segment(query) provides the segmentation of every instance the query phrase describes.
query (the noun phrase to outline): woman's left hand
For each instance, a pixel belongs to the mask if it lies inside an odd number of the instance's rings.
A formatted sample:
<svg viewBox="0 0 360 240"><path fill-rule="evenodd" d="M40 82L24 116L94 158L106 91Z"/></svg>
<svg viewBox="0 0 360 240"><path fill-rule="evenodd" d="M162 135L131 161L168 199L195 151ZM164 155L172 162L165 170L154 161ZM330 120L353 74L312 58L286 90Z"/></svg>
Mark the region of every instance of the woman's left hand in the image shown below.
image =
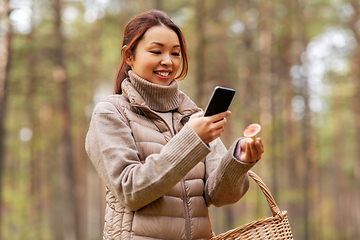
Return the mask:
<svg viewBox="0 0 360 240"><path fill-rule="evenodd" d="M261 138L257 138L254 142L252 138L243 138L245 139L241 139L240 143L241 151L240 156L240 160L247 163L253 163L261 159L261 157L264 152L264 148L262 143Z"/></svg>

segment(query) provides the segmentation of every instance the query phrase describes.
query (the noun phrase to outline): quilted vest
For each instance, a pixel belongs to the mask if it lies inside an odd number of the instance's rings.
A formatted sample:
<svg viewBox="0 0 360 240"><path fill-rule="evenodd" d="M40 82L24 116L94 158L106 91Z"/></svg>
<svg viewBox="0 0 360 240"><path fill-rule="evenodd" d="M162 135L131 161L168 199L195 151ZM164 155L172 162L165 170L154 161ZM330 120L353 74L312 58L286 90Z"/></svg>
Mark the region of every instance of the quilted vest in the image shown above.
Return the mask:
<svg viewBox="0 0 360 240"><path fill-rule="evenodd" d="M133 212L128 209L117 200L109 189L107 189L106 198L107 203L105 217L105 222L103 239L109 240L130 239L207 239L211 238L211 229L208 217L208 208L203 197L204 193L204 183L205 165L203 160L198 163L188 174L169 191L160 198L137 211ZM159 116L148 108L134 104L131 100L122 95L115 95L106 100L115 105L119 112L127 121L128 126L131 128L133 137L136 143L140 160L145 161L146 157L154 153L159 153L164 145L172 138L172 134L166 122ZM185 94L181 93L180 97L182 102L179 108L181 112L177 111L173 111L173 122L175 134L181 130L188 117L199 110Z"/></svg>

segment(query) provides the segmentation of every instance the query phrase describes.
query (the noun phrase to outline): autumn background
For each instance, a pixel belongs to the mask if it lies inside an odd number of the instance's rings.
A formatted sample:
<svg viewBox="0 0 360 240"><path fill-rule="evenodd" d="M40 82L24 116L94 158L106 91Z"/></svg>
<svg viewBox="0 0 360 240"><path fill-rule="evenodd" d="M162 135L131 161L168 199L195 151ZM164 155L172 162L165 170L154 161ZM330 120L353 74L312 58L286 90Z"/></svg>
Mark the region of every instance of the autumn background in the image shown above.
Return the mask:
<svg viewBox="0 0 360 240"><path fill-rule="evenodd" d="M190 70L187 78L180 83L180 89L187 93L200 107L204 108L213 88L218 85L234 88L237 92L231 106L232 114L222 139L227 146L242 135L243 130L248 124L256 122L262 125L261 135L266 149L263 159L254 169L269 187L281 210L287 210L295 240L331 240L360 239L360 7L359 0L138 0L0 0L0 239L11 240L25 239L50 240L89 240L102 239L102 233L105 203L104 187L87 156L84 147L84 141L94 105L112 92L113 79L119 62L123 27L134 15L150 9L164 10L182 29L186 37L189 54ZM265 198L253 181L250 190L237 204L220 208L210 207L210 215L214 231L218 234L246 223L271 214Z"/></svg>

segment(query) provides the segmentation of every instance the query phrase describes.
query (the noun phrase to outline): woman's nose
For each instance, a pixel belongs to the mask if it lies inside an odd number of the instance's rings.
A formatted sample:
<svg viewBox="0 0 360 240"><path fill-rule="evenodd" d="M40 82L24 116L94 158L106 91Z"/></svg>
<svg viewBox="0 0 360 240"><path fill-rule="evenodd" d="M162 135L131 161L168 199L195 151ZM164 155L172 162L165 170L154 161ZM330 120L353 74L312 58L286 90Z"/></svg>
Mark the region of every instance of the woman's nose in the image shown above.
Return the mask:
<svg viewBox="0 0 360 240"><path fill-rule="evenodd" d="M161 62L162 65L167 65L167 66L172 64L171 57L170 55L166 54L165 54Z"/></svg>

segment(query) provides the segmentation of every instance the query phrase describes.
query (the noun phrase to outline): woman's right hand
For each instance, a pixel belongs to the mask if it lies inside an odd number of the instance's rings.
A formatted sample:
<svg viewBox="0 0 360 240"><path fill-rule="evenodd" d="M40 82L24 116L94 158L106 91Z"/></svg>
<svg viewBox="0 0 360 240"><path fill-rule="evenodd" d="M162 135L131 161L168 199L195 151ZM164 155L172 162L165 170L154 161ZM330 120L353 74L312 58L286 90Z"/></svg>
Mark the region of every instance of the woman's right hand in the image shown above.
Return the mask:
<svg viewBox="0 0 360 240"><path fill-rule="evenodd" d="M232 113L229 111L225 111L227 112L220 113L212 116L204 117L202 112L197 113L192 115L190 118L188 123L199 136L202 140L203 142L207 144L219 137L224 130L224 126L226 125L226 117L227 117Z"/></svg>

